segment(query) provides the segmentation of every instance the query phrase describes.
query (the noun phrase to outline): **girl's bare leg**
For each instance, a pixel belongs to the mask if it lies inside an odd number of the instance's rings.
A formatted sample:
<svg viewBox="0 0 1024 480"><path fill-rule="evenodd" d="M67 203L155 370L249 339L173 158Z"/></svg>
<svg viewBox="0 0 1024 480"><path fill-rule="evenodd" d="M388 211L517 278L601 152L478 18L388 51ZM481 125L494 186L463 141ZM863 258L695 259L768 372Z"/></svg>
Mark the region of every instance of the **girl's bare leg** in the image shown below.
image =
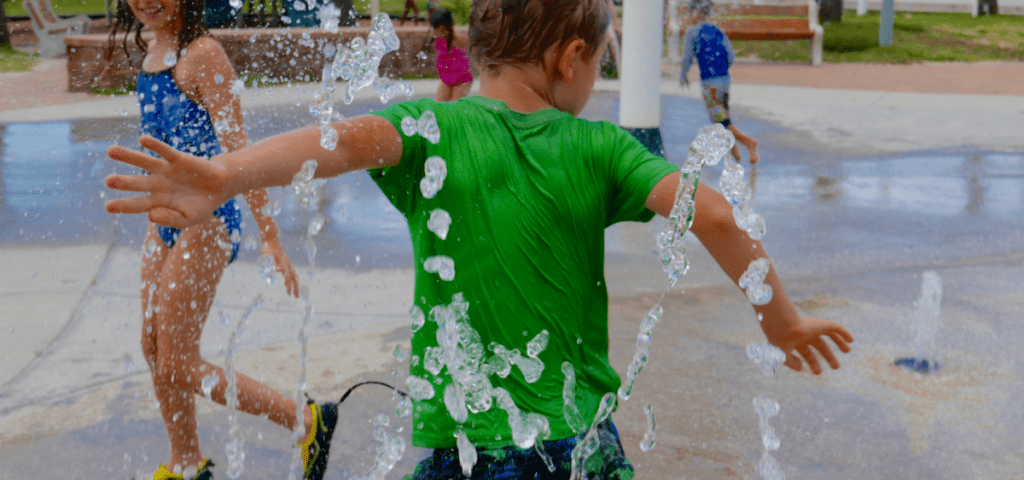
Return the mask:
<svg viewBox="0 0 1024 480"><path fill-rule="evenodd" d="M758 142L753 138L742 133L735 124L731 124L728 128L734 135L737 141L745 146L749 152L751 164L756 164L759 159L757 151L757 146ZM738 147L734 145L733 150L733 154L739 162L740 158Z"/></svg>
<svg viewBox="0 0 1024 480"><path fill-rule="evenodd" d="M435 100L439 102L445 102L453 100L453 89L443 82L441 82L438 87L436 94Z"/></svg>
<svg viewBox="0 0 1024 480"><path fill-rule="evenodd" d="M201 393L202 378L211 374L217 375L220 379L211 392L211 398L224 405L227 380L221 368L202 359L199 350L199 339L215 295L217 285L230 257L230 251L220 246L229 241L220 219L215 218L205 223L182 231L174 248L168 249L160 242L160 257L154 252L154 261L144 262L143 273L144 313L147 307L148 283L156 282L157 286L152 299L153 315L144 321L142 347L152 372L154 387L171 445L170 467L197 465L203 458L199 444L195 416L195 395ZM295 427L295 402L247 376L237 375L239 410L256 415L267 415L270 420L290 429ZM155 234L155 229L151 227L150 238Z"/></svg>
<svg viewBox="0 0 1024 480"><path fill-rule="evenodd" d="M468 83L463 83L451 88L450 91L451 91L450 100L453 101L466 97L469 93L472 86L472 82L466 82Z"/></svg>

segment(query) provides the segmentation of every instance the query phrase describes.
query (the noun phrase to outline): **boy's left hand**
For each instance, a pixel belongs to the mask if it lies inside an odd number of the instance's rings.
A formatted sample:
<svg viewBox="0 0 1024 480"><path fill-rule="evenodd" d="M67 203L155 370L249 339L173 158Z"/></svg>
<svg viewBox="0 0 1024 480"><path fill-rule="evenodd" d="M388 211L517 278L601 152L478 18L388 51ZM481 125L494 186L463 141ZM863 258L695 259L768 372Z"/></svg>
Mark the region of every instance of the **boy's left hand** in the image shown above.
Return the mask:
<svg viewBox="0 0 1024 480"><path fill-rule="evenodd" d="M825 341L825 337L831 338L842 353L848 353L852 350L849 344L855 340L850 332L842 326L834 322L812 317L802 317L797 325L789 329L788 333L781 338L771 339L771 343L783 350L787 356L785 365L796 371L802 371L805 361L810 367L812 372L817 375L823 373L823 368L815 352L826 360L832 369L839 369L840 365L828 343Z"/></svg>
<svg viewBox="0 0 1024 480"><path fill-rule="evenodd" d="M141 196L108 201L105 206L108 213L125 214L148 213L150 221L165 226L183 229L201 222L210 217L213 211L233 196L224 194L223 188L227 180L227 170L216 163L181 152L150 136L142 136L139 144L163 158L157 158L142 152L114 146L108 148L107 155L112 159L147 170L151 175L109 175L104 182L108 188L125 191L148 193Z"/></svg>

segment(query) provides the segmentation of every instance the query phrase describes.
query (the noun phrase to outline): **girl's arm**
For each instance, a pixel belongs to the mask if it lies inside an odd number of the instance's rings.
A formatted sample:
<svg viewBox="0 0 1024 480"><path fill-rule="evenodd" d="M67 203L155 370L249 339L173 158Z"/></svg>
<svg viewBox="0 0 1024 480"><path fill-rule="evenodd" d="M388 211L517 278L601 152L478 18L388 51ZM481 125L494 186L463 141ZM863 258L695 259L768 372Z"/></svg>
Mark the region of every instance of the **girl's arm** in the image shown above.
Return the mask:
<svg viewBox="0 0 1024 480"><path fill-rule="evenodd" d="M694 59L694 45L696 38L696 27L689 27L684 34L682 51L683 49L683 56L681 62L680 83L684 85L688 85L688 73Z"/></svg>
<svg viewBox="0 0 1024 480"><path fill-rule="evenodd" d="M843 353L851 351L848 343L853 342L853 337L845 328L833 322L815 318L801 317L786 293L772 264L764 283L772 287L772 299L768 304L754 307L755 311L762 315L761 327L770 343L785 351L787 356L786 365L797 371L802 370L802 358L816 375L823 370L811 347L823 357L834 370L840 367L839 363L824 337L829 337ZM732 205L718 192L701 183L696 193L694 218L691 229L727 275L736 283L754 259L769 258L760 241L751 239L748 234L736 225L732 213ZM661 180L651 191L645 204L650 209L665 217L671 213L680 176L679 172L674 172Z"/></svg>
<svg viewBox="0 0 1024 480"><path fill-rule="evenodd" d="M734 48L729 38L726 35L723 40L723 45L726 50L728 58L728 63L730 66L734 64L735 60L735 53Z"/></svg>
<svg viewBox="0 0 1024 480"><path fill-rule="evenodd" d="M334 177L351 171L397 165L401 159L403 146L400 134L389 121L374 115L365 115L347 119L330 125L340 134L337 146L333 151L320 147L320 126L307 127L265 139L236 151L216 156L208 161L180 152L149 136L140 137L140 145L155 152L161 159L117 146L108 147L107 153L110 158L139 167L150 172L148 176L109 175L105 181L109 189L148 193L140 196L106 202L106 210L111 213L147 213L150 220L161 225L184 228L205 220L218 206L234 196L258 188L288 185L306 160L316 160L318 164L315 173L316 178Z"/></svg>
<svg viewBox="0 0 1024 480"><path fill-rule="evenodd" d="M220 43L209 37L201 37L190 44L188 53L182 58L175 71L179 84L191 94L207 111L211 117L217 138L225 152L235 151L248 144L239 97L230 91L236 79L233 69ZM243 193L244 197L249 205L261 237L261 252L273 257L276 270L283 275L287 292L297 298L299 293L297 275L279 240L278 229L272 217L264 213L263 209L268 202L266 189L259 188Z"/></svg>

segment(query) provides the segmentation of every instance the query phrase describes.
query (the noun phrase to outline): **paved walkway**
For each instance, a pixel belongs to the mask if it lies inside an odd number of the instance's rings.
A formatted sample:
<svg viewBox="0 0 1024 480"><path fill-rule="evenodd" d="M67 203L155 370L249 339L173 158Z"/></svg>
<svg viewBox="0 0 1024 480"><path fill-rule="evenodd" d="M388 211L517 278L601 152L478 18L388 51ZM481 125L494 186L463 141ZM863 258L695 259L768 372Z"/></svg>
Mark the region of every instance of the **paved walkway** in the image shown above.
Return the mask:
<svg viewBox="0 0 1024 480"><path fill-rule="evenodd" d="M1021 305L1024 199L1020 186L1024 95L1020 64L882 65L798 65L740 64L735 67L734 103L740 123L765 119L782 128L760 126L764 161L759 165L758 200L770 222L769 243L791 296L806 314L833 319L855 330L858 341L841 370L816 378L784 371L770 386L745 359L743 347L761 339L747 304L696 241L688 246L695 268L681 282L688 295L666 297L665 317L635 399L621 405L616 417L627 451L644 478L751 478L761 449L749 399L770 389L784 407L774 423L784 443L778 457L793 478L973 478L1018 479L1024 460L1019 449L1021 379ZM0 263L13 271L0 284L6 314L0 344L0 480L11 478L142 478L168 455L163 429L135 339L138 331L138 246L98 245L0 249ZM396 344L408 341L405 313L412 292L410 268L364 272L322 268L310 286L318 308L310 350L310 395L327 399L387 363ZM209 321L201 349L216 363L223 362L223 346L255 291L266 290L267 299L251 320L239 368L290 394L296 386L298 349L293 339L302 307L262 281L253 263L239 262L221 284L215 306L233 322ZM633 355L637 323L660 293L662 275L649 249L658 224L633 224L611 230L608 269L613 366L625 366ZM138 109L133 98L61 93L67 80L62 61L47 61L28 74L0 74L0 123L114 116ZM893 368L891 360L907 353L921 270L937 269L944 278L945 295L939 344L945 359L943 374L928 378ZM279 478L289 460L288 433L256 418L242 417L247 453L246 478ZM369 470L375 448L362 406L387 405L386 393L377 398L351 400L351 427L333 455L331 478L349 478ZM226 426L223 409L200 401L201 438L223 475ZM1013 155L903 157L875 162L842 159L849 153L917 150L1008 151ZM247 91L243 104L308 102L315 85ZM636 448L647 425L641 407L650 404L658 416L659 447L645 454ZM696 89L684 90L669 78L662 85L662 93L697 100ZM419 452L409 452L396 471L405 472ZM432 92L432 82L416 82L418 94ZM599 82L597 90L618 90L618 82Z"/></svg>
<svg viewBox="0 0 1024 480"><path fill-rule="evenodd" d="M1024 77L1024 63L998 62L963 63L931 63L900 65L882 64L827 64L817 67L800 64L754 63L738 62L732 70L734 84L786 86L824 89L859 90L912 93L1024 96L1024 83L1018 80ZM103 97L87 93L67 93L66 60L43 59L30 73L0 73L0 90L5 93L0 100L0 112L53 105L63 105L95 101ZM675 76L674 67L666 67L666 75Z"/></svg>

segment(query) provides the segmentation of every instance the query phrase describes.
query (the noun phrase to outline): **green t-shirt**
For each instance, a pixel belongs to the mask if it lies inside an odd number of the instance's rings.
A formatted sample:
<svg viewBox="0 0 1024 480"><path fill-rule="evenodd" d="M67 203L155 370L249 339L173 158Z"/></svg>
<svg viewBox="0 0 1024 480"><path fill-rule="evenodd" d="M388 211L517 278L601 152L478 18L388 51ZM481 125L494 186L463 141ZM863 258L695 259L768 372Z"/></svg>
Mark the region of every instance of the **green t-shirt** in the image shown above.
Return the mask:
<svg viewBox="0 0 1024 480"><path fill-rule="evenodd" d="M408 116L418 120L428 109L436 115L441 140L434 145L421 135L403 136L403 157L398 165L369 172L390 201L407 218L414 251L415 275L415 305L428 315L433 307L452 303L453 295L461 292L468 305L469 324L480 335L475 354L485 362L495 355L490 347L495 343L527 357L527 343L544 330L550 333L547 347L535 357L545 365L539 379L529 384L517 365L505 379L494 373L487 377L493 387L505 388L523 413L539 413L548 419L553 440L574 435L563 415L563 361L570 361L576 371L576 404L589 426L602 395L617 390L621 380L608 361L608 297L604 276L604 229L619 221L649 221L655 214L643 205L656 182L679 168L648 152L637 140L612 123L582 120L552 108L526 115L510 110L502 101L479 97L469 97L449 104L426 99L396 104L376 114L388 120L402 133L401 121ZM489 410L470 414L461 427L449 414L444 402L445 387L453 381L449 368L435 376L425 368L425 349L439 346L438 323L429 320L412 335L411 375L430 381L436 392L433 398L414 402L413 444L436 449L455 446L455 432L461 429L478 446L508 445L512 440L507 414L495 401ZM448 171L441 189L433 198L425 198L420 189L428 157L443 157ZM454 278L449 282L424 269L424 260L441 254L454 260ZM436 209L446 210L453 219L445 241L427 227L431 211Z"/></svg>

